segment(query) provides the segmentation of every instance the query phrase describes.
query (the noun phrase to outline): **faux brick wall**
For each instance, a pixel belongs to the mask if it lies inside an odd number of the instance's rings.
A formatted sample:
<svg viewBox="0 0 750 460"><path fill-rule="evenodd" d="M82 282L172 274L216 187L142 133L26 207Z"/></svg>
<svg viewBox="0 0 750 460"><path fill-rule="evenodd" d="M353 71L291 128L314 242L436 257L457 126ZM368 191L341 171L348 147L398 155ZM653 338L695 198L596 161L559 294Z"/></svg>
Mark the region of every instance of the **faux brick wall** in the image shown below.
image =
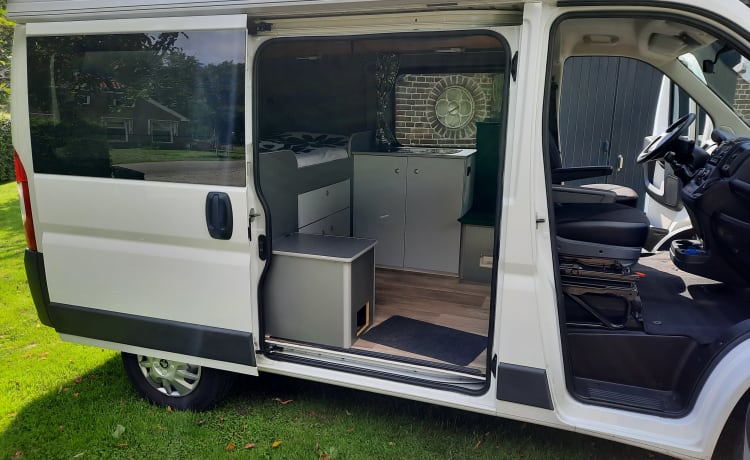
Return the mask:
<svg viewBox="0 0 750 460"><path fill-rule="evenodd" d="M487 73L467 73L465 74L404 74L397 79L395 90L395 134L398 141L404 145L474 147L476 142L476 121L483 121L492 115L492 108L501 108L501 101L494 99L493 83L496 78L502 78L502 75ZM461 86L468 89L474 95L475 107L473 120L465 127L452 130L441 125L437 120L434 113L434 103L444 88L450 86Z"/></svg>
<svg viewBox="0 0 750 460"><path fill-rule="evenodd" d="M739 77L735 96L734 108L746 121L750 121L750 83Z"/></svg>

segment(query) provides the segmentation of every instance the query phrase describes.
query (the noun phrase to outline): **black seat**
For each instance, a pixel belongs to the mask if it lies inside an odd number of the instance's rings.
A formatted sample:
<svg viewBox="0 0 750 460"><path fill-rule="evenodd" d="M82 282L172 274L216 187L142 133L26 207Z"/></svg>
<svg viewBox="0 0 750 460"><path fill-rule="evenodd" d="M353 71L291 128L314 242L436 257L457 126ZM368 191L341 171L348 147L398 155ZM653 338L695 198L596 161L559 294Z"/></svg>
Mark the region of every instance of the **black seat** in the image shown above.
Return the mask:
<svg viewBox="0 0 750 460"><path fill-rule="evenodd" d="M569 203L555 205L555 216L558 252L562 255L577 258L611 259L618 261L623 267L628 267L637 262L649 231L649 221L643 212L635 208L617 203Z"/></svg>

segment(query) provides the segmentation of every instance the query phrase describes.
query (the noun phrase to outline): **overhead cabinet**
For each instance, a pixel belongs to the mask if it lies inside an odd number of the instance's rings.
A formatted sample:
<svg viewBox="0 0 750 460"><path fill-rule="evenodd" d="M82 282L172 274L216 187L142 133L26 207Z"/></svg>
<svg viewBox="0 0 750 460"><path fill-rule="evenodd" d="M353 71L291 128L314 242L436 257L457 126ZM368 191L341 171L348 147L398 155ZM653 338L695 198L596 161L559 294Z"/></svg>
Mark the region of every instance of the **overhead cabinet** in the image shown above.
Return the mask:
<svg viewBox="0 0 750 460"><path fill-rule="evenodd" d="M376 153L362 152L354 154L354 180L353 207L354 235L379 240L375 255L376 264L386 266L452 273L458 273L461 226L457 219L471 207L473 176L473 150L464 150L456 154L433 156L409 153Z"/></svg>

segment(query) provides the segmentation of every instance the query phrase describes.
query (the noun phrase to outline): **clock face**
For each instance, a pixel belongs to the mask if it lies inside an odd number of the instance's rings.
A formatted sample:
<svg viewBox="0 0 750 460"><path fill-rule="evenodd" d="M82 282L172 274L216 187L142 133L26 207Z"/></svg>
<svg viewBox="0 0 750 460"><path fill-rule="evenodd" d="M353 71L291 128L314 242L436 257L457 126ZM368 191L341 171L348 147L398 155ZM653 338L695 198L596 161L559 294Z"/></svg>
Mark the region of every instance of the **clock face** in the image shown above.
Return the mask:
<svg viewBox="0 0 750 460"><path fill-rule="evenodd" d="M453 129L458 129L464 127L473 120L475 111L475 103L474 98L470 92L465 88L461 86L449 86L442 91L436 100L434 105L435 115L439 123L448 128Z"/></svg>

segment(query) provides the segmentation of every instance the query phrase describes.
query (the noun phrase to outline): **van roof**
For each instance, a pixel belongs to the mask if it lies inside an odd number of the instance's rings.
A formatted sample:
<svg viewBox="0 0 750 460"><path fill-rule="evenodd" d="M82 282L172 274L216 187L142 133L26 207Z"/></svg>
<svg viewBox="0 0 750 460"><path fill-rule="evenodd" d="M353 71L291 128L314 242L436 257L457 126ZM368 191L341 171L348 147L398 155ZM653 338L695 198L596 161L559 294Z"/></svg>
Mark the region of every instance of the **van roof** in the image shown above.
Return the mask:
<svg viewBox="0 0 750 460"><path fill-rule="evenodd" d="M461 9L466 8L512 10L522 10L523 4L533 0L134 0L8 0L7 11L8 18L19 23L97 19L112 19L146 17L233 14L246 14L258 17L296 17L308 15L320 15L353 14L369 12L387 12ZM551 3L555 0L542 0Z"/></svg>

